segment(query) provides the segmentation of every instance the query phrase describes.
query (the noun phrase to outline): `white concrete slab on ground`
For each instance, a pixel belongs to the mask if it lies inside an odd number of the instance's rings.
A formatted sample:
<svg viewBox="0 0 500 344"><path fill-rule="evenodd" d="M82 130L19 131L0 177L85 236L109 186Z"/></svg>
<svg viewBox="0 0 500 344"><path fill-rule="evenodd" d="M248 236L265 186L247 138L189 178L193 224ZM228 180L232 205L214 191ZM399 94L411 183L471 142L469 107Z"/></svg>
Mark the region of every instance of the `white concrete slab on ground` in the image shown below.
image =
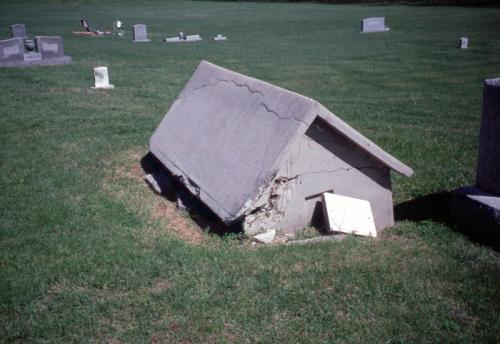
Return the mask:
<svg viewBox="0 0 500 344"><path fill-rule="evenodd" d="M331 193L323 193L322 198L322 202L325 221L328 230L335 232L349 233L358 235L376 237L377 235L371 207L369 202L365 200L349 197Z"/></svg>
<svg viewBox="0 0 500 344"><path fill-rule="evenodd" d="M265 232L254 236L253 238L258 241L262 243L268 244L272 242L276 234L276 231L274 230L269 230Z"/></svg>

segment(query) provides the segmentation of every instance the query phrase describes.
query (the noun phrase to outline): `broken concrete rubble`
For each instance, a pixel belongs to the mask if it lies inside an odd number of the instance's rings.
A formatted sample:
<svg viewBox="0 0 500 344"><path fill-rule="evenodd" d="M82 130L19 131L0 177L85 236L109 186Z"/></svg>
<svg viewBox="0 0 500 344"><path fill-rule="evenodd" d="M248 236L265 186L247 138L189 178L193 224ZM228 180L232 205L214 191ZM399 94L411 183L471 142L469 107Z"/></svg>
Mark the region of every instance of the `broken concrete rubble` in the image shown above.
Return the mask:
<svg viewBox="0 0 500 344"><path fill-rule="evenodd" d="M246 233L251 235L270 228L288 232L293 232L310 224L321 210L321 193L331 190L343 195L371 201L376 230L379 231L393 224L393 217L390 169L410 177L413 171L363 136L314 100L269 84L202 61L195 72L150 139L150 151L189 191L205 204L227 225L241 220Z"/></svg>

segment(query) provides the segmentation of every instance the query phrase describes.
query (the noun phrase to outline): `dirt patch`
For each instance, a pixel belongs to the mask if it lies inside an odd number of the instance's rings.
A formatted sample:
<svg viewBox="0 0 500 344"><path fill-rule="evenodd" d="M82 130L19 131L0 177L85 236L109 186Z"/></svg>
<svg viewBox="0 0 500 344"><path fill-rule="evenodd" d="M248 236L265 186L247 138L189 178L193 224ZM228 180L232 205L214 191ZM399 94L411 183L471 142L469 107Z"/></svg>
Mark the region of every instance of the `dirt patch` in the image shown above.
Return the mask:
<svg viewBox="0 0 500 344"><path fill-rule="evenodd" d="M168 223L170 229L171 229L183 239L192 244L201 244L204 240L204 236L201 231L201 229L194 225L187 217L185 213L177 209L175 203L163 200L156 205L153 213L153 217L160 220L165 219Z"/></svg>
<svg viewBox="0 0 500 344"><path fill-rule="evenodd" d="M170 288L170 284L167 280L163 279L157 279L150 288L146 288L145 291L146 292L150 294L158 295L167 290Z"/></svg>

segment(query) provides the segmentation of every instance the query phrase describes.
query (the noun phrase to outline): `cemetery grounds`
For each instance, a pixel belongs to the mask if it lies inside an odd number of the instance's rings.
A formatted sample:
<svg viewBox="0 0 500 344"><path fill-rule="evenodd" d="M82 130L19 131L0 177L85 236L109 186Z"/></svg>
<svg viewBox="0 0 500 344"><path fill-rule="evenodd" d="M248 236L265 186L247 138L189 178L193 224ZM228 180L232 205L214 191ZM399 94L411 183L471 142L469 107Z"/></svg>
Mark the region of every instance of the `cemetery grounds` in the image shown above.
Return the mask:
<svg viewBox="0 0 500 344"><path fill-rule="evenodd" d="M500 343L500 254L454 230L443 214L451 189L474 183L483 79L500 76L500 8L327 5L320 4L145 1L3 1L0 5L0 37L9 38L8 25L25 22L29 35L62 35L66 54L73 57L72 65L0 69L0 342L229 342L421 342ZM392 175L397 224L375 239L350 237L342 241L303 245L254 246L239 234L218 235L206 230L149 189L142 179L141 159L147 154L149 137L202 59L313 98L416 171L412 178ZM81 37L72 35L82 17L101 30L117 19L124 21L126 37ZM391 32L372 34L359 34L361 18L384 16ZM93 90L93 66L108 65L113 91ZM168 45L160 41L181 32L203 36L202 43ZM131 36L132 24L146 23L151 43L133 44ZM468 50L457 49L461 36L470 37ZM214 43L210 38L221 32L229 41ZM298 237L315 236L310 228Z"/></svg>

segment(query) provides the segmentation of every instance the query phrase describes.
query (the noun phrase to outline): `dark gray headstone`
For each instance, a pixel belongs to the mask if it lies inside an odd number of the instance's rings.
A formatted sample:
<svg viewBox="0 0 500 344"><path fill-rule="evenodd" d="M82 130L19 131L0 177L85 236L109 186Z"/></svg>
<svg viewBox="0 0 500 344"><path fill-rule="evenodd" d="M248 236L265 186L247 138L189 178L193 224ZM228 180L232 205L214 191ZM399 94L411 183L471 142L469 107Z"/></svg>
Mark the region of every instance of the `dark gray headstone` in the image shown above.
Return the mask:
<svg viewBox="0 0 500 344"><path fill-rule="evenodd" d="M63 39L58 36L36 36L36 44L38 52L42 54L42 58L49 58L60 57L64 56L64 52Z"/></svg>
<svg viewBox="0 0 500 344"><path fill-rule="evenodd" d="M147 30L146 25L142 24L137 24L133 26L133 41L136 42L148 42L150 41L147 36Z"/></svg>
<svg viewBox="0 0 500 344"><path fill-rule="evenodd" d="M0 41L0 62L4 63L8 62L23 61L23 56L25 52L24 43L22 38L13 38L9 39Z"/></svg>
<svg viewBox="0 0 500 344"><path fill-rule="evenodd" d="M26 38L27 36L26 29L24 24L15 24L11 26L11 32L12 38Z"/></svg>
<svg viewBox="0 0 500 344"><path fill-rule="evenodd" d="M476 185L485 190L500 195L500 78L485 80L483 94L483 103L480 133L479 151L476 175Z"/></svg>

